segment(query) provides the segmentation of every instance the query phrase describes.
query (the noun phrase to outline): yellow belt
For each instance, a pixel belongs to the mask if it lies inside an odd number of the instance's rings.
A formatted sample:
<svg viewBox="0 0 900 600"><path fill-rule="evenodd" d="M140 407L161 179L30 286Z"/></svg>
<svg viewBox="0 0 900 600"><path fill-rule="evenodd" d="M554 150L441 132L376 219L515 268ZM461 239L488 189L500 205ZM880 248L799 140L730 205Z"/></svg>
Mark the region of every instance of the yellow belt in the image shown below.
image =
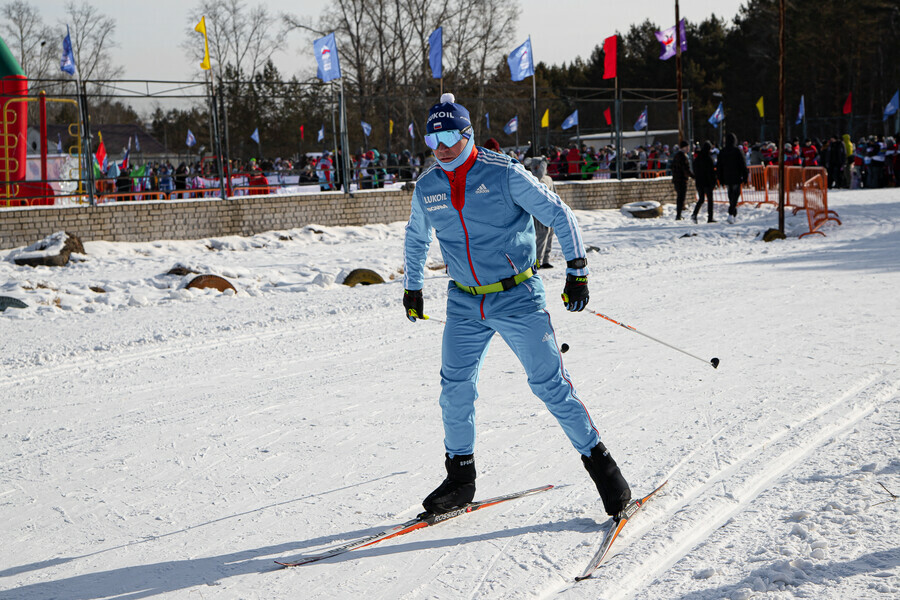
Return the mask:
<svg viewBox="0 0 900 600"><path fill-rule="evenodd" d="M463 291L475 295L481 295L505 291L514 287L532 277L535 273L534 267L531 267L526 270L513 276L503 279L495 283L481 286L466 286L458 282L454 281L457 287Z"/></svg>

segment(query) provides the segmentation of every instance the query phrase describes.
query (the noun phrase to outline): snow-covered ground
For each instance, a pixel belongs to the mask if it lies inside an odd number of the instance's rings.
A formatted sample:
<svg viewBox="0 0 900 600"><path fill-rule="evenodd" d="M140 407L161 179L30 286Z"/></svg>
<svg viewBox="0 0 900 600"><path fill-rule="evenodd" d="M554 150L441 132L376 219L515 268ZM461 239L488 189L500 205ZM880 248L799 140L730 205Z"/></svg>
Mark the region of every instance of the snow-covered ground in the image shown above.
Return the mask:
<svg viewBox="0 0 900 600"><path fill-rule="evenodd" d="M345 228L311 227L244 237L148 243L85 243L86 254L62 269L17 267L0 251L0 294L24 300L30 307L0 312L0 599L150 598L589 599L900 598L900 506L883 487L900 495L900 191L833 192L829 199L844 225L826 225L827 237L796 238L807 227L804 216L787 218L788 240L763 243L759 235L778 221L773 209L742 207L738 225L708 224L675 223L670 205L662 220L634 220L616 211L576 212L591 250L591 308L701 357L720 357L718 370L587 313L566 313L558 300L564 269L545 270L557 338L571 347L564 360L582 397L636 493L669 479L668 487L629 525L594 579L574 584L608 521L580 460L540 401L531 394L517 360L498 338L492 346L481 378L476 456L479 498L551 483L559 488L312 565L278 571L272 560L297 558L410 518L443 476L442 430L438 405L441 323L406 321L400 304L403 224ZM177 265L229 278L237 294L183 289L188 278L164 274ZM444 314L445 272L428 271L425 311L438 319ZM381 272L388 283L350 288L339 284L347 272L360 266ZM431 265L442 263L435 243Z"/></svg>

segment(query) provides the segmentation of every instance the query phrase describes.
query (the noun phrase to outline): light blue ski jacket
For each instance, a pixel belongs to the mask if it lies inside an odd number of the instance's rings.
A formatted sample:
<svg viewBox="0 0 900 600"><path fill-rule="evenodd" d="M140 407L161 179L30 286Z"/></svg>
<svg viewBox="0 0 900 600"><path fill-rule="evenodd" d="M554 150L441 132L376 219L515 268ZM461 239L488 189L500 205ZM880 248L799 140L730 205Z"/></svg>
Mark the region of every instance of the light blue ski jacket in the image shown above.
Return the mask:
<svg viewBox="0 0 900 600"><path fill-rule="evenodd" d="M422 289L424 282L424 266L434 229L450 278L466 286L488 285L522 272L534 265L536 257L535 236L532 215L549 227L553 227L566 260L586 257L583 240L574 214L559 197L536 179L517 160L476 146L470 141L459 158L448 166L435 163L418 178L412 199L410 219L406 227L404 287L413 290ZM461 290L451 281L448 288L447 315L479 319L528 313L545 308L545 292L540 276L535 276L506 291L482 295L473 295ZM587 267L567 270L571 275L588 275Z"/></svg>

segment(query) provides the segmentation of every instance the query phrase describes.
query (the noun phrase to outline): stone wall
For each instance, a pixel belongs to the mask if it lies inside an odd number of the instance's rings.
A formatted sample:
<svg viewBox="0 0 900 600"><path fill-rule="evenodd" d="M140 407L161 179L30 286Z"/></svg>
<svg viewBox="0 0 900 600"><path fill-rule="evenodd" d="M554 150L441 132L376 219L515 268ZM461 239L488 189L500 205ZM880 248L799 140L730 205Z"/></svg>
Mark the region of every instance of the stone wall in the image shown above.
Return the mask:
<svg viewBox="0 0 900 600"><path fill-rule="evenodd" d="M236 197L226 201L204 199L114 203L100 206L0 208L0 250L29 245L57 231L66 231L88 241L100 240L141 242L168 239L198 239L231 235L247 236L267 231L290 229L312 224L327 226L348 226L405 221L408 217L411 192L396 190L371 190L356 192L349 197L337 192L315 194ZM570 207L581 210L614 209L630 202L645 200L668 201L673 194L670 178L637 180L600 180L558 183L555 190Z"/></svg>

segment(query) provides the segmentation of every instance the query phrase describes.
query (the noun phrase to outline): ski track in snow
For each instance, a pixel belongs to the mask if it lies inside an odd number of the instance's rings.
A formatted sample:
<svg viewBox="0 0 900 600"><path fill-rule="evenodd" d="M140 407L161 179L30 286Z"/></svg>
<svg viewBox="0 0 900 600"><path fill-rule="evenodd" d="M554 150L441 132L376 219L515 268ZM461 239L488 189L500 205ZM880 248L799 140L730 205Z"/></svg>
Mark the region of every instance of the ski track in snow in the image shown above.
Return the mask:
<svg viewBox="0 0 900 600"><path fill-rule="evenodd" d="M895 190L832 193L830 202L845 224L826 228L827 237L764 244L755 238L774 223L772 208L742 207L737 226L675 224L670 205L663 220L631 220L617 211L577 211L590 250L592 308L698 355L722 358L718 371L586 313L568 314L557 304L565 270L542 271L557 337L572 347L563 359L606 442L638 494L668 478L669 486L630 523L593 579L574 584L608 524L596 491L554 420L531 393L515 358L498 337L492 345L478 389L478 498L551 483L558 488L311 565L281 570L271 562L325 550L410 518L443 475L439 406L440 323L406 321L400 308L403 223L343 229L316 226L255 236L139 244L88 242L84 260L58 270L14 267L0 251L0 294L24 298L31 308L0 312L0 507L4 544L0 546L0 600L119 598L502 599L511 598L737 600L756 598L890 598L900 596L899 507L878 484L900 494L900 460L896 453L900 415L900 308L895 295L900 283L900 204ZM238 294L183 290L184 279L162 275L176 263L230 278ZM429 270L425 290L425 311L441 319L448 277L441 270ZM355 267L374 268L388 283L349 289L334 283ZM787 214L788 235L805 231L806 218ZM428 264L443 262L434 243Z"/></svg>
<svg viewBox="0 0 900 600"><path fill-rule="evenodd" d="M622 535L624 543L619 546L619 551L634 537L643 548L629 551L629 558L617 566L607 566L596 579L608 580L615 591L603 597L611 599L631 598L693 550L717 530L751 507L758 496L769 489L826 442L865 419L885 401L896 400L900 385L897 371L886 377L874 377L846 395L841 395L825 406L791 424L760 444L747 449L747 455L690 489L673 493L673 486L667 486L666 492L652 502ZM725 495L713 493L720 482L729 491ZM676 482L680 479L677 467L668 477Z"/></svg>

